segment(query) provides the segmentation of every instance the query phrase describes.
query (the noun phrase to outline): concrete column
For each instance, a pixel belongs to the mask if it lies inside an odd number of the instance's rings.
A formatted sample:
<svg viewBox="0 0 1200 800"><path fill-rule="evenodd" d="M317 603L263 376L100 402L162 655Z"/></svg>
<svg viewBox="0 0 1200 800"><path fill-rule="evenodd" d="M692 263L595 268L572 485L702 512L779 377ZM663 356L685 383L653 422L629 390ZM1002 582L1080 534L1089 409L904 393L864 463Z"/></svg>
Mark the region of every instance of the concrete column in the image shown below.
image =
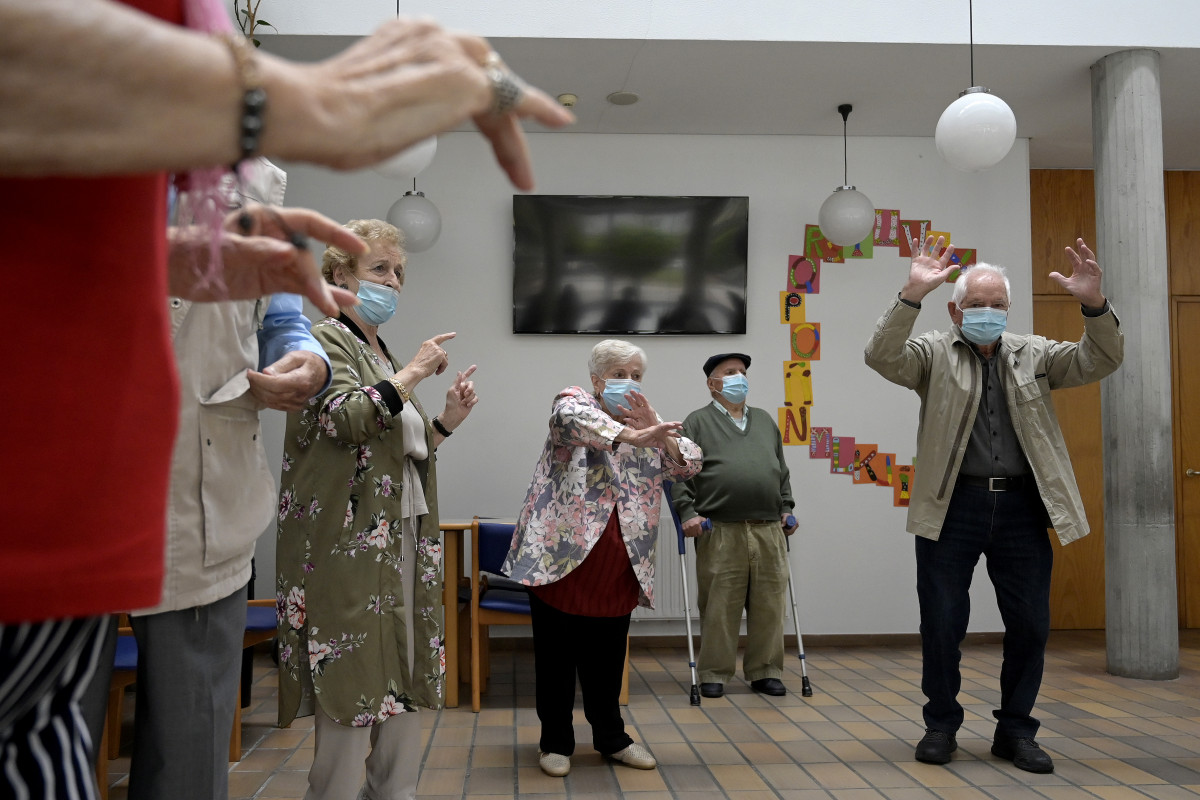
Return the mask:
<svg viewBox="0 0 1200 800"><path fill-rule="evenodd" d="M1178 677L1179 657L1173 466L1169 303L1159 66L1159 53L1149 50L1130 50L1107 55L1091 67L1098 262L1104 269L1104 290L1118 313L1125 336L1125 360L1118 372L1101 383L1106 493L1105 522L1107 665L1111 674L1144 679L1168 679Z"/></svg>

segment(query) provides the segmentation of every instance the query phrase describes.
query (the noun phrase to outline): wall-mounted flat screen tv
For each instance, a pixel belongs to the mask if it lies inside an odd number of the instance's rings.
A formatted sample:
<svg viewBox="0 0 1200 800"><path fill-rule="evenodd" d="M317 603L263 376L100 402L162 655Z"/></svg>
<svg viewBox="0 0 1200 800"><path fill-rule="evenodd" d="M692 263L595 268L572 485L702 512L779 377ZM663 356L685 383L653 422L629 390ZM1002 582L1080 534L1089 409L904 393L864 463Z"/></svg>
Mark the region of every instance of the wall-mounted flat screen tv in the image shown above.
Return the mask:
<svg viewBox="0 0 1200 800"><path fill-rule="evenodd" d="M513 325L514 333L659 334L745 334L746 328L748 197L514 195L513 200L514 238Z"/></svg>

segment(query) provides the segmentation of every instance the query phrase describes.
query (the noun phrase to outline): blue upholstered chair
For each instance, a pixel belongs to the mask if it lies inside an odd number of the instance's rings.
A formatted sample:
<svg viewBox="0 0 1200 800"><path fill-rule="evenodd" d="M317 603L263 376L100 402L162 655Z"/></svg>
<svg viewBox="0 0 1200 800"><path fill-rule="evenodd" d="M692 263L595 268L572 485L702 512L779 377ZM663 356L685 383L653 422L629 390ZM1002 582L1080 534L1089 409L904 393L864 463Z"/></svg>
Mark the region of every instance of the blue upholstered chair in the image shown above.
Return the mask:
<svg viewBox="0 0 1200 800"><path fill-rule="evenodd" d="M107 799L107 760L119 757L123 697L127 687L136 682L138 653L136 640L126 618L122 614L114 657L114 666L110 684L107 714L103 730L103 739L97 750L97 781L101 791L101 800ZM246 626L243 638L243 650L276 636L275 598L248 601ZM230 740L229 761L241 761L241 688L240 681Z"/></svg>
<svg viewBox="0 0 1200 800"><path fill-rule="evenodd" d="M258 644L273 639L277 632L276 600L272 598L248 600L246 625L243 638L243 651ZM242 684L239 680L238 691L230 742L229 757L230 762L241 761Z"/></svg>
<svg viewBox="0 0 1200 800"><path fill-rule="evenodd" d="M489 625L525 625L530 623L530 602L527 588L503 576L501 569L511 545L515 529L514 523L484 522L477 517L473 519L471 532L470 605L472 711L480 711L480 698L490 672L488 639Z"/></svg>
<svg viewBox="0 0 1200 800"><path fill-rule="evenodd" d="M515 530L515 523L482 521L476 516L471 527L470 608L471 671L472 711L479 712L481 705L481 694L486 688L486 682L490 672L488 634L490 625L530 625L530 601L527 587L502 575L501 569L511 546ZM621 693L621 704L628 705L628 678L629 664L628 642Z"/></svg>

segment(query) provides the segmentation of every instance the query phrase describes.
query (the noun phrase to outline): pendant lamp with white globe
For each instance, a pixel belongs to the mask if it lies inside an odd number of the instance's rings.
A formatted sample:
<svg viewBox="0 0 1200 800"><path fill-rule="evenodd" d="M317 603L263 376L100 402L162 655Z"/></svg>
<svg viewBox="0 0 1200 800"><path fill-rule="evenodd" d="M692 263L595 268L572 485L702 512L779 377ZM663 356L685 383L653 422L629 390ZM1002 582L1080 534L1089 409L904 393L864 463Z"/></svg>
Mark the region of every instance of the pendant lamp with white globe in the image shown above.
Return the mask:
<svg viewBox="0 0 1200 800"><path fill-rule="evenodd" d="M1017 128L1014 114L1008 104L984 87L975 85L973 50L973 0L968 0L970 27L970 73L971 86L962 92L959 98L949 105L940 117L935 130L935 144L941 157L953 167L963 172L975 172L991 168L1004 159L1015 141Z"/></svg>
<svg viewBox="0 0 1200 800"><path fill-rule="evenodd" d="M822 236L829 241L840 246L852 246L862 242L872 235L876 218L874 205L871 200L848 183L848 164L846 130L847 119L853 107L849 103L837 106L843 121L844 185L835 188L833 193L823 202L818 215L818 223Z"/></svg>
<svg viewBox="0 0 1200 800"><path fill-rule="evenodd" d="M390 207L386 215L388 222L404 232L405 237L404 248L407 252L414 253L424 252L433 246L440 236L442 224L440 213L434 204L425 197L424 193L416 190L416 182L414 178L412 191L408 191Z"/></svg>
<svg viewBox="0 0 1200 800"><path fill-rule="evenodd" d="M406 181L414 178L432 163L437 151L437 137L433 136L417 142L389 158L375 165L372 169L383 176L398 180Z"/></svg>

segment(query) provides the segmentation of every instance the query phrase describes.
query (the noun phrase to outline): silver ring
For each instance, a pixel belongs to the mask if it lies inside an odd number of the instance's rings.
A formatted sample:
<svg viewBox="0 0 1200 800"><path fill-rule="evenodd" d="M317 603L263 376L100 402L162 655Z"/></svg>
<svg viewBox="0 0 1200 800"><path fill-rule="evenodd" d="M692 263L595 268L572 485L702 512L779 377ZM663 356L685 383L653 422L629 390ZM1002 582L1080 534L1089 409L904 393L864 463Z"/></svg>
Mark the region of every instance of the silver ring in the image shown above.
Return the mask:
<svg viewBox="0 0 1200 800"><path fill-rule="evenodd" d="M524 90L522 82L505 66L497 53L493 52L488 55L483 65L486 74L492 86L492 103L489 111L494 115L500 116L511 112L521 100Z"/></svg>

